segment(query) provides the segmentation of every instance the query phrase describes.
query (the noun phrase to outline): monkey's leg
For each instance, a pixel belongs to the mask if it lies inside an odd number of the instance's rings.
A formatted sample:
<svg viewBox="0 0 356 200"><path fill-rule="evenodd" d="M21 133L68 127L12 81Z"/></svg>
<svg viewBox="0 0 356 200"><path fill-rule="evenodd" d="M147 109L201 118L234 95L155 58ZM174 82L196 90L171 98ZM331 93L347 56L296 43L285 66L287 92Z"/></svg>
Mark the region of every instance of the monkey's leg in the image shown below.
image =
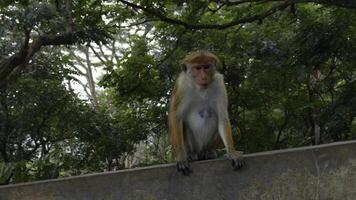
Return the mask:
<svg viewBox="0 0 356 200"><path fill-rule="evenodd" d="M205 160L214 159L218 157L217 152L216 150L219 144L221 144L221 139L218 133L217 131L217 133L213 135L208 144L206 150L205 150L199 154L199 160Z"/></svg>
<svg viewBox="0 0 356 200"><path fill-rule="evenodd" d="M206 160L213 159L217 158L217 153L215 149L210 149L212 150L207 150L200 153L199 152L198 159L199 160Z"/></svg>

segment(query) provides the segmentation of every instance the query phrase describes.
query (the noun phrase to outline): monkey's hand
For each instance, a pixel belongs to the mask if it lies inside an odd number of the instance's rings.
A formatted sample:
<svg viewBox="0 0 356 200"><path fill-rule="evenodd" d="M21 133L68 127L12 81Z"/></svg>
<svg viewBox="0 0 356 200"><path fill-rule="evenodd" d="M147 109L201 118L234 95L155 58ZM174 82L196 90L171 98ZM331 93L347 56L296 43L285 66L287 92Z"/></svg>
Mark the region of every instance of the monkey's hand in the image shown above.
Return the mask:
<svg viewBox="0 0 356 200"><path fill-rule="evenodd" d="M189 163L186 159L185 161L177 161L177 170L178 172L182 172L183 175L188 176L189 176L192 171L190 167Z"/></svg>
<svg viewBox="0 0 356 200"><path fill-rule="evenodd" d="M239 151L231 151L229 154L229 156L232 162L233 169L236 170L240 169L241 168L246 164L243 156L243 152Z"/></svg>

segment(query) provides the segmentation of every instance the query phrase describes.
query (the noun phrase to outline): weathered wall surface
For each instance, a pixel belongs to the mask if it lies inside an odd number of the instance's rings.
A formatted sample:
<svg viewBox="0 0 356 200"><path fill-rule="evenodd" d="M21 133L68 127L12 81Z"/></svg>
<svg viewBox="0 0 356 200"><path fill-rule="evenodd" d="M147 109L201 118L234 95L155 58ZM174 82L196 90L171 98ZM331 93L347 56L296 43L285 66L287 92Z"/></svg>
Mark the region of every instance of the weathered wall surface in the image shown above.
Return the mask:
<svg viewBox="0 0 356 200"><path fill-rule="evenodd" d="M319 146L267 152L246 155L247 166L238 171L233 171L229 161L223 159L192 163L193 175L186 177L177 173L174 164L156 166L145 168L107 173L103 173L53 180L0 187L0 200L11 199L48 200L55 199L62 200L81 199L100 199L104 200L117 199L123 200L140 199L154 200L193 199L199 200L204 199L261 199L265 200L272 199L276 200L297 199L327 199L344 200L356 198L356 141L351 141Z"/></svg>

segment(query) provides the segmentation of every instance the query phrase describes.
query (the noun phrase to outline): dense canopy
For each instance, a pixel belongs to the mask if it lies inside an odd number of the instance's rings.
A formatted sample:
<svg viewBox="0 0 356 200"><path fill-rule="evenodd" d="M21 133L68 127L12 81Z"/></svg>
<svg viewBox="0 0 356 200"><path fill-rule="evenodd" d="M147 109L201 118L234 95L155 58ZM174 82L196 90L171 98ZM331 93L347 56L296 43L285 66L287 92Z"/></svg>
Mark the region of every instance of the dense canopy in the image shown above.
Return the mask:
<svg viewBox="0 0 356 200"><path fill-rule="evenodd" d="M169 162L174 161L167 137L167 106L174 81L180 69L179 62L187 53L197 50L207 50L216 54L222 61L220 72L224 75L229 98L229 110L236 147L246 153L326 143L356 138L356 2L351 0L334 1L330 0L200 0L196 1L108 0L44 0L5 0L0 3L0 184L22 182Z"/></svg>

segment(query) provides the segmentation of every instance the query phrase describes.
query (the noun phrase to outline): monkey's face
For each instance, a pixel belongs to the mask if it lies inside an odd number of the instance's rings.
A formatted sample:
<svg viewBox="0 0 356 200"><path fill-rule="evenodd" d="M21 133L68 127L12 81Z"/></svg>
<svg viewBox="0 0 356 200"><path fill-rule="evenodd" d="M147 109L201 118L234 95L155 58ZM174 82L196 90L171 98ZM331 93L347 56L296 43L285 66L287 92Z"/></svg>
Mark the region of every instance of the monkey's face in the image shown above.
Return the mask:
<svg viewBox="0 0 356 200"><path fill-rule="evenodd" d="M214 68L212 64L210 63L206 63L208 64L193 64L191 67L191 73L194 80L197 85L201 88L205 88L209 85L212 80L212 76L214 71Z"/></svg>

